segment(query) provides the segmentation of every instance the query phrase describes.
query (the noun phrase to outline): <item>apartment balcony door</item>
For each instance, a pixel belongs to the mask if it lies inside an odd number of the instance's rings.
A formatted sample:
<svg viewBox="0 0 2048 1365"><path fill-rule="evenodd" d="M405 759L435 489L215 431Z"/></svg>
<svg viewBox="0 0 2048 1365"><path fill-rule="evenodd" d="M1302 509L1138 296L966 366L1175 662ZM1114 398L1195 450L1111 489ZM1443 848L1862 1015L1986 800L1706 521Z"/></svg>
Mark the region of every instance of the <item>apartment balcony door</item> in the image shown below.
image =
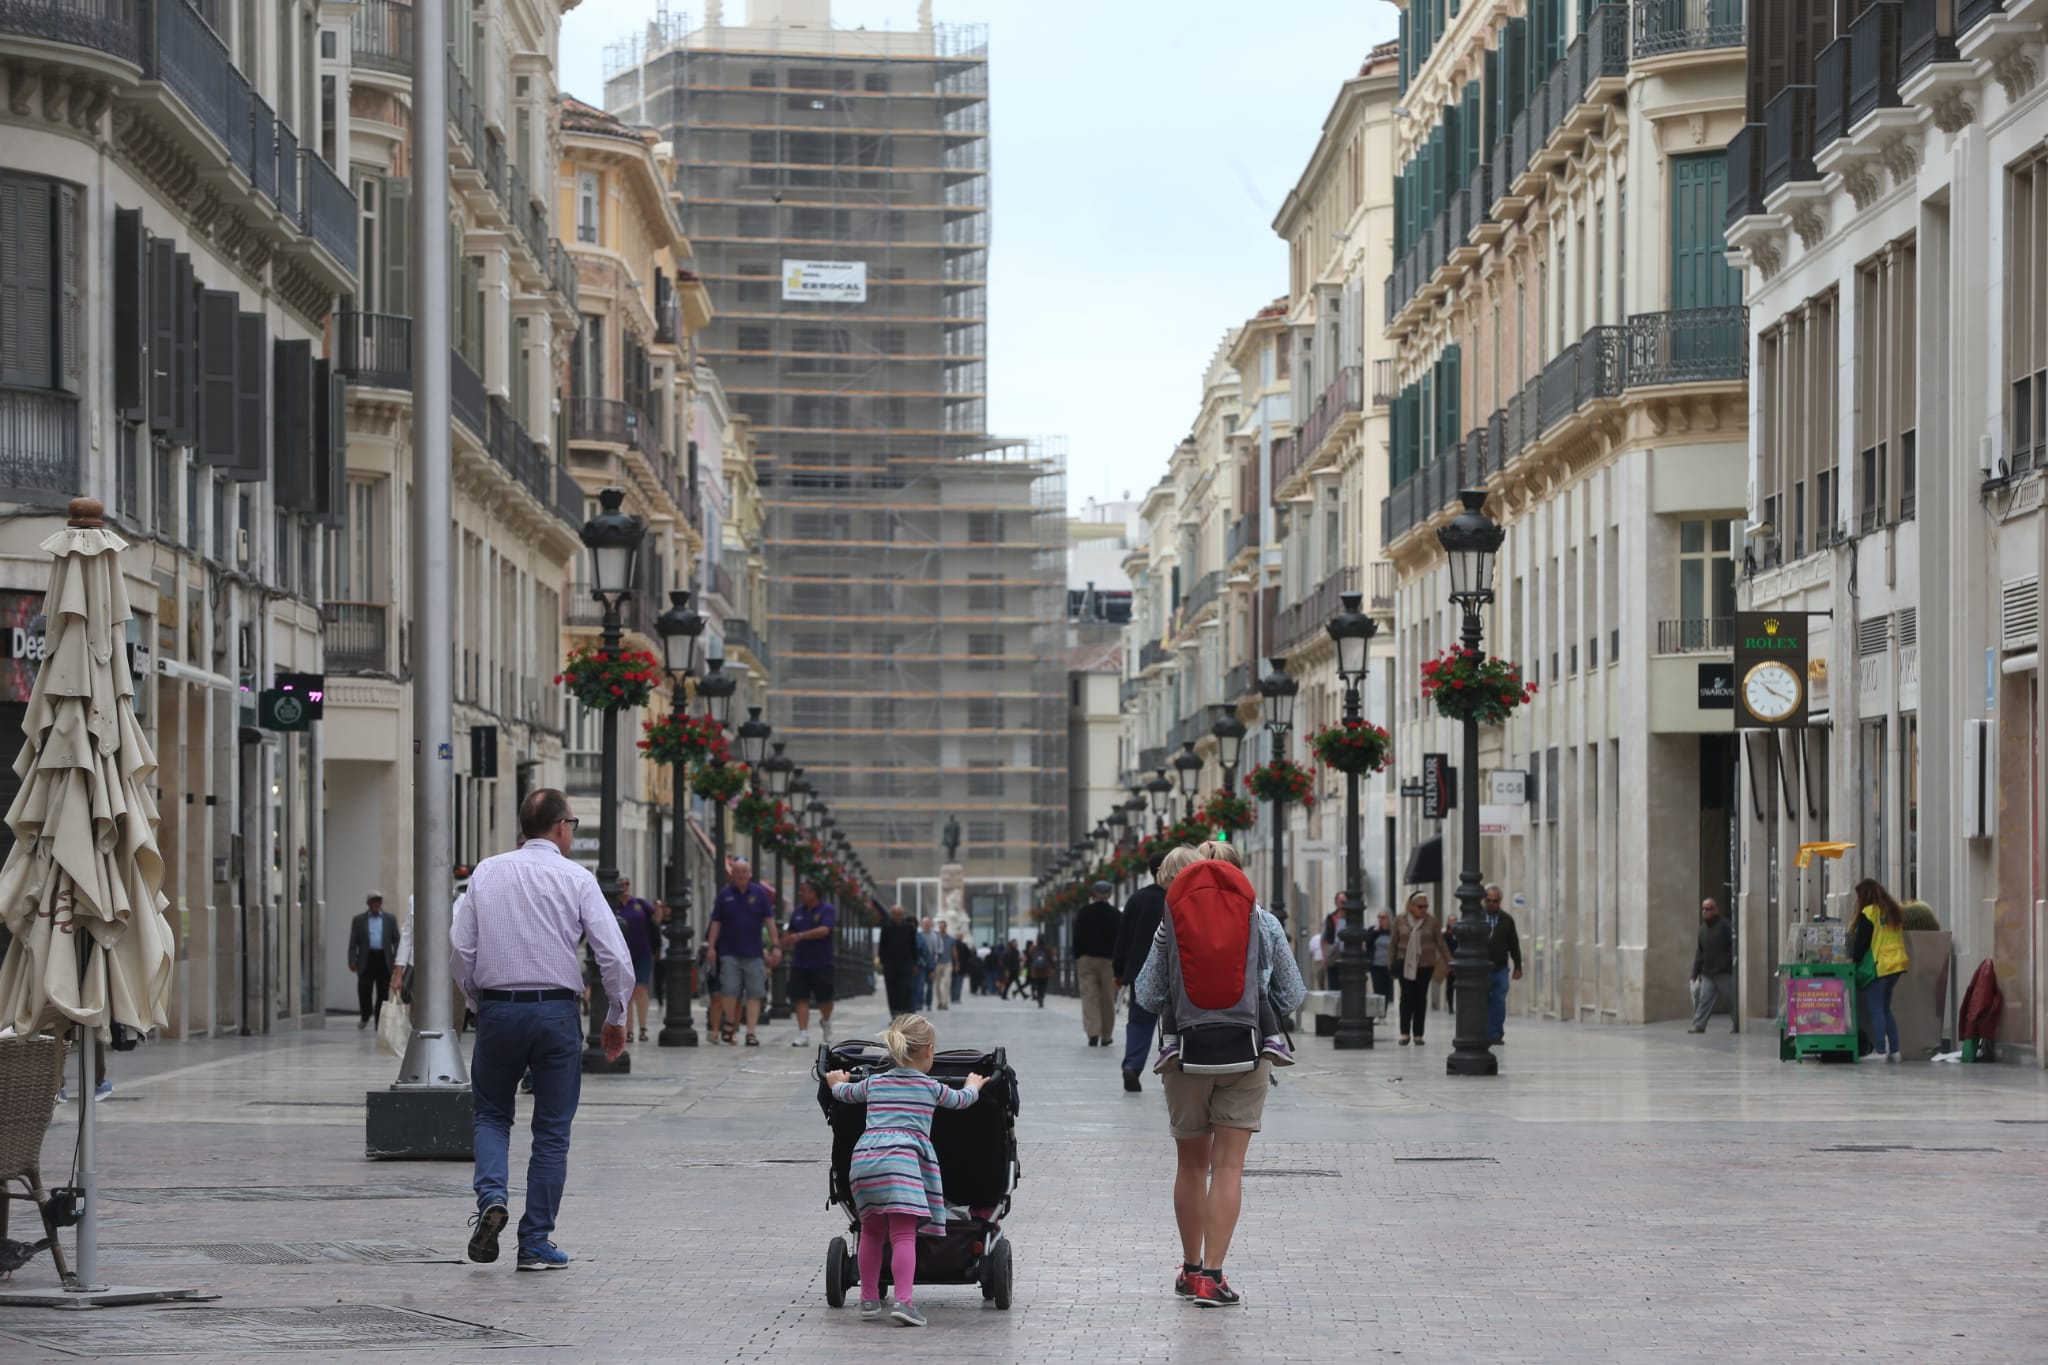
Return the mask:
<svg viewBox="0 0 2048 1365"><path fill-rule="evenodd" d="M1723 225L1727 192L1725 151L1672 157L1671 308L1678 312L1731 308L1741 301L1737 274L1727 265ZM1732 359L1743 340L1739 327L1677 327L1671 338L1673 365L1683 367L1688 361L1705 363Z"/></svg>

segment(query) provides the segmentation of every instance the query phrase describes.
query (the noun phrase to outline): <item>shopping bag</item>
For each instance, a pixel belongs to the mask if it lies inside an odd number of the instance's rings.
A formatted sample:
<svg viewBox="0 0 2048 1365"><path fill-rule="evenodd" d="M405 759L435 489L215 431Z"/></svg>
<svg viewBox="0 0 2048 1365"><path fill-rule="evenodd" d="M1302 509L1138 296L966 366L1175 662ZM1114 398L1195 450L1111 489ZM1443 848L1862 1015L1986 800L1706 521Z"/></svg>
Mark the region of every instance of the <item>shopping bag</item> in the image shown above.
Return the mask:
<svg viewBox="0 0 2048 1365"><path fill-rule="evenodd" d="M381 1010L377 1024L377 1051L402 1059L409 1044L411 1031L410 1009L397 998L386 1000Z"/></svg>

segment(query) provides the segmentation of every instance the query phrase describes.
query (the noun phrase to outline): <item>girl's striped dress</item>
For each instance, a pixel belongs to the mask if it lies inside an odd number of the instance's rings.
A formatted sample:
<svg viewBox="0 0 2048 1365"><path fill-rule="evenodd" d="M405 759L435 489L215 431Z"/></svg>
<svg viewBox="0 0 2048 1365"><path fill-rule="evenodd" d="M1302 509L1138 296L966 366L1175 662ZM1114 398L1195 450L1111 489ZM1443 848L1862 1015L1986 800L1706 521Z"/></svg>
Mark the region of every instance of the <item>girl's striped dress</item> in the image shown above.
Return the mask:
<svg viewBox="0 0 2048 1365"><path fill-rule="evenodd" d="M911 1068L897 1067L833 1087L834 1097L842 1103L867 1103L866 1127L851 1156L849 1176L858 1216L895 1212L915 1216L942 1227L946 1218L942 1178L929 1135L934 1108L965 1109L979 1098L974 1090L951 1087Z"/></svg>

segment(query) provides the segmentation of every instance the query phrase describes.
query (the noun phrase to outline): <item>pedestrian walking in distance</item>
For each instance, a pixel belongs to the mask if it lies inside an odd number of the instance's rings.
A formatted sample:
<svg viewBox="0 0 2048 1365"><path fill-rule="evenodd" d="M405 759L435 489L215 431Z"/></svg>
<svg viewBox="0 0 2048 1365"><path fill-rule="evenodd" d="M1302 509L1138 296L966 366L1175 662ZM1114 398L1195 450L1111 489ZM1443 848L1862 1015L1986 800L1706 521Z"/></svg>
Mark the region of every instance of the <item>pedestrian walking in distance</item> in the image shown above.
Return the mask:
<svg viewBox="0 0 2048 1365"><path fill-rule="evenodd" d="M743 857L729 859L728 880L716 895L707 933L708 959L717 972L719 1004L723 1017L720 1041L733 1045L742 1009L745 1013L745 1045L759 1046L757 1026L767 984L767 973L777 952L772 947L777 932L773 897L767 888L752 881L750 863Z"/></svg>
<svg viewBox="0 0 2048 1365"><path fill-rule="evenodd" d="M637 1019L638 1041L649 1041L648 1024L651 988L654 981L658 931L655 924L655 908L649 901L631 894L631 881L622 877L619 882L620 901L618 915L633 963L635 982L627 1021L630 1034Z"/></svg>
<svg viewBox="0 0 2048 1365"><path fill-rule="evenodd" d="M787 980L787 994L796 1015L798 1033L792 1046L809 1047L810 1010L814 1002L819 1009L821 1034L828 1045L831 1040L830 1026L836 995L833 941L837 909L823 900L817 883L806 881L799 884L796 909L792 913L782 943L791 956Z"/></svg>
<svg viewBox="0 0 2048 1365"><path fill-rule="evenodd" d="M942 922L936 923L928 916L923 923L924 944L931 964L926 976L927 1006L942 1010L949 1010L953 954L952 941Z"/></svg>
<svg viewBox="0 0 2048 1365"><path fill-rule="evenodd" d="M520 1078L530 1072L534 1105L524 1213L518 1227L518 1270L563 1269L571 1259L551 1241L566 1179L571 1128L580 1097L583 977L578 945L587 942L598 965L609 1004L600 1039L607 1059L616 1060L626 1048L625 1014L634 989L633 964L617 919L592 872L567 857L578 824L562 791L544 788L528 794L518 809L523 846L477 864L462 914L452 923L451 956L455 983L478 1016L472 1058L476 1215L467 1253L472 1261L492 1263L499 1255L498 1236L506 1222L510 1132Z"/></svg>
<svg viewBox="0 0 2048 1365"><path fill-rule="evenodd" d="M1148 859L1148 870L1155 881L1135 891L1127 900L1119 921L1114 949L1115 983L1119 991L1132 988L1145 962L1165 910L1166 894L1158 879L1163 851ZM1142 1092L1141 1074L1150 1051L1157 1016L1138 1001L1133 990L1127 1013L1124 1056L1122 1061L1123 1089L1128 1093Z"/></svg>
<svg viewBox="0 0 2048 1365"><path fill-rule="evenodd" d="M1489 1037L1494 1045L1504 1045L1504 1030L1510 981L1522 979L1523 967L1517 926L1512 914L1503 908L1503 891L1496 883L1484 888L1482 905L1487 927L1490 970L1488 989L1488 1015Z"/></svg>
<svg viewBox="0 0 2048 1365"><path fill-rule="evenodd" d="M400 928L396 917L383 909L383 897L373 892L367 899L366 910L353 917L347 949L349 970L356 975L359 1007L359 1030L367 1028L379 1014L388 997L389 985L399 946Z"/></svg>
<svg viewBox="0 0 2048 1365"><path fill-rule="evenodd" d="M890 906L887 920L881 925L877 939L877 957L883 974L888 1004L892 1018L912 1014L918 980L920 944L917 927L900 903Z"/></svg>
<svg viewBox="0 0 2048 1365"><path fill-rule="evenodd" d="M971 1073L960 1090L930 1078L937 1038L932 1024L920 1015L897 1016L880 1037L893 1065L856 1082L844 1071L829 1071L824 1078L839 1103L867 1105L866 1128L850 1155L849 1180L861 1226L858 1255L862 1294L858 1312L864 1322L881 1319L884 1309L880 1293L881 1263L885 1248L892 1257L890 1317L901 1326L922 1327L927 1323L913 1303L919 1229L929 1226L943 1232L946 1216L942 1176L929 1134L935 1108L964 1109L976 1103L987 1077Z"/></svg>
<svg viewBox="0 0 2048 1365"><path fill-rule="evenodd" d="M1039 1008L1043 1008L1055 963L1052 953L1042 936L1032 942L1028 955L1028 968L1031 993Z"/></svg>
<svg viewBox="0 0 2048 1365"><path fill-rule="evenodd" d="M1108 899L1114 892L1111 883L1097 880L1091 887L1092 900L1078 912L1074 922L1072 949L1081 998L1084 1027L1090 1047L1113 1045L1116 985L1115 959L1120 914Z"/></svg>
<svg viewBox="0 0 2048 1365"><path fill-rule="evenodd" d="M1165 857L1156 876L1166 893L1169 908L1136 981L1135 998L1151 1013L1174 1022L1178 1046L1159 1066L1177 1158L1173 1205L1185 1259L1175 1279L1174 1293L1203 1307L1232 1306L1241 1301L1222 1271L1241 1208L1243 1167L1252 1134L1259 1129L1273 1069L1259 1034L1261 1019L1292 1013L1306 996L1285 931L1274 916L1258 906L1249 882L1216 843L1200 849L1176 848Z"/></svg>
<svg viewBox="0 0 2048 1365"><path fill-rule="evenodd" d="M1390 956L1396 970L1399 986L1399 1044L1421 1044L1424 1040L1430 982L1434 977L1448 976L1452 962L1451 949L1430 911L1427 893L1411 893L1403 912L1396 920Z"/></svg>
<svg viewBox="0 0 2048 1365"><path fill-rule="evenodd" d="M1739 1030L1734 984L1732 930L1716 901L1710 898L1702 902L1696 950L1690 973L1695 1005L1691 1033L1705 1033L1712 1014L1718 1004L1725 1003L1731 1017L1731 1032Z"/></svg>

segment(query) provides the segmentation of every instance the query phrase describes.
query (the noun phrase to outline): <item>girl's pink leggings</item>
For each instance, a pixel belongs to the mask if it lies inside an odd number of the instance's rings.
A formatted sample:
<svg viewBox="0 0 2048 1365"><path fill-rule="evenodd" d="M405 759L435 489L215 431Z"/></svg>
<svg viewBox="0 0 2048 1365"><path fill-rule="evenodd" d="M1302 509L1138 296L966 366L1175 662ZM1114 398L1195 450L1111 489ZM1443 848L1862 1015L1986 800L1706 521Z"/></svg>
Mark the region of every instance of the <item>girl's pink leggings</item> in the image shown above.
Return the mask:
<svg viewBox="0 0 2048 1365"><path fill-rule="evenodd" d="M858 1254L863 1301L880 1301L879 1286L885 1243L892 1253L892 1287L897 1301L910 1302L913 1296L916 1259L916 1234L921 1220L915 1215L896 1213L871 1213L862 1218Z"/></svg>

